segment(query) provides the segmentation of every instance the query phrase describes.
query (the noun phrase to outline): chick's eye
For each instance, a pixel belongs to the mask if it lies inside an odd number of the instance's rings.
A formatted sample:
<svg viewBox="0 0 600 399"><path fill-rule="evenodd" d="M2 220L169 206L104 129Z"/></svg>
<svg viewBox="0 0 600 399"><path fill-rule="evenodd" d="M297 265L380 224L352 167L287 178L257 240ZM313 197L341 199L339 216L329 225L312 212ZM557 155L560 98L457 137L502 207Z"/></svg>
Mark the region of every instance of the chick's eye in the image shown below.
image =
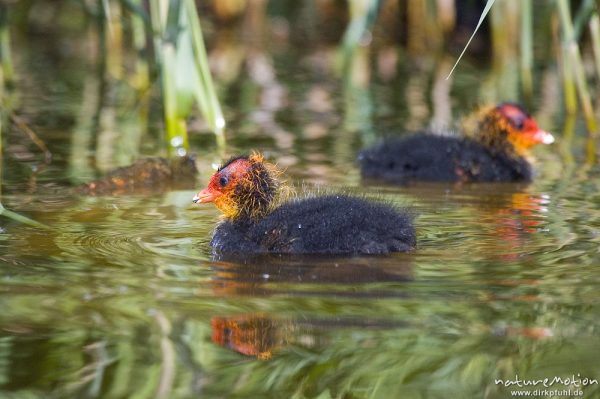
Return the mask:
<svg viewBox="0 0 600 399"><path fill-rule="evenodd" d="M517 119L512 121L515 127L519 130L523 129L524 125L524 120L522 119Z"/></svg>
<svg viewBox="0 0 600 399"><path fill-rule="evenodd" d="M225 187L228 183L228 178L224 176L223 176L219 178L219 184L223 187Z"/></svg>

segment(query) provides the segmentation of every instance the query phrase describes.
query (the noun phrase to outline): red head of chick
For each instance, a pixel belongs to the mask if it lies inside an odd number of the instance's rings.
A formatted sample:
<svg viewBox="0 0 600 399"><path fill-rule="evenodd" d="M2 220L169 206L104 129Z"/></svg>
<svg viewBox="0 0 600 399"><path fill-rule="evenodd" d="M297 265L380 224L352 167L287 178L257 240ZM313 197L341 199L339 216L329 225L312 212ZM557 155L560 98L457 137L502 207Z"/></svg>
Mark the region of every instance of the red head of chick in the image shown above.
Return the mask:
<svg viewBox="0 0 600 399"><path fill-rule="evenodd" d="M503 103L493 107L484 108L479 114L479 122L475 131L471 132L476 140L488 147L501 150L512 151L516 154L522 156L527 156L530 149L537 144L552 144L555 138L549 133L540 128L534 118L529 115L522 106L512 103Z"/></svg>
<svg viewBox="0 0 600 399"><path fill-rule="evenodd" d="M199 192L192 200L196 203L206 203L213 202L218 209L222 212L225 218L232 219L257 219L267 214L273 207L279 198L282 185L278 179L280 172L275 166L265 161L261 154L255 153L249 156L236 156L225 162L211 178L207 187Z"/></svg>

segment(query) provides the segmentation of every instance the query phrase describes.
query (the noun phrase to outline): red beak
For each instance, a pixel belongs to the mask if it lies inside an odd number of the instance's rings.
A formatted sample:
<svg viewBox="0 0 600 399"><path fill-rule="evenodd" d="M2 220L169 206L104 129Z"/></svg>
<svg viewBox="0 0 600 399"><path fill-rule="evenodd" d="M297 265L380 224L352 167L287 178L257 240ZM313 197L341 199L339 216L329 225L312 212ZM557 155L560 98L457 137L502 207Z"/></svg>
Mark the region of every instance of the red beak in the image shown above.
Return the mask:
<svg viewBox="0 0 600 399"><path fill-rule="evenodd" d="M197 193L193 198L193 202L196 203L206 203L213 202L217 197L217 195L216 195L207 188L206 188Z"/></svg>
<svg viewBox="0 0 600 399"><path fill-rule="evenodd" d="M539 129L533 133L532 137L535 142L541 144L552 144L555 140L552 134L540 129Z"/></svg>

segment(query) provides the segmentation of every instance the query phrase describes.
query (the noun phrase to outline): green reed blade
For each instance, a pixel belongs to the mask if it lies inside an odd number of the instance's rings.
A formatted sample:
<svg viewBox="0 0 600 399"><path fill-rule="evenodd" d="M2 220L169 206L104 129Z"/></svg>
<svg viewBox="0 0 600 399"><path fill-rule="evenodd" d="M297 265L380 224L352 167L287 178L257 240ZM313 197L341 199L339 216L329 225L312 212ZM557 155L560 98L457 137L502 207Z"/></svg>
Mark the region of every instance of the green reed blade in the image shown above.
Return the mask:
<svg viewBox="0 0 600 399"><path fill-rule="evenodd" d="M42 223L36 221L27 217L14 212L7 209L0 202L0 215L4 216L13 220L20 223L29 225L35 227L46 229L50 229L50 227Z"/></svg>
<svg viewBox="0 0 600 399"><path fill-rule="evenodd" d="M223 148L225 144L224 127L225 129L225 120L218 99L208 64L208 59L203 38L200 21L194 0L184 0L184 4L191 34L191 39L195 57L195 61L200 83L195 92L196 97L203 113L216 136L219 147Z"/></svg>
<svg viewBox="0 0 600 399"><path fill-rule="evenodd" d="M496 0L488 0L476 26L474 31L468 41L455 63L451 70L446 79L449 79L452 74L463 56L474 37L491 8L495 1Z"/></svg>
<svg viewBox="0 0 600 399"><path fill-rule="evenodd" d="M151 19L155 48L157 57L161 70L161 75L164 116L167 144L170 155L181 155L182 150L187 151L189 147L185 118L180 111L177 100L176 75L176 50L175 43L169 35L178 29L178 20L173 21L174 18L173 13L178 11L178 2L171 3L165 0L151 0L150 4L151 8Z"/></svg>
<svg viewBox="0 0 600 399"><path fill-rule="evenodd" d="M159 0L151 0L151 16L156 52L161 71L166 130L167 138L171 151L179 152L179 148L188 150L188 139L185 119L190 115L194 97L205 120L215 134L219 148L224 148L225 142L224 132L225 122L211 76L200 23L194 0L180 0L168 2Z"/></svg>

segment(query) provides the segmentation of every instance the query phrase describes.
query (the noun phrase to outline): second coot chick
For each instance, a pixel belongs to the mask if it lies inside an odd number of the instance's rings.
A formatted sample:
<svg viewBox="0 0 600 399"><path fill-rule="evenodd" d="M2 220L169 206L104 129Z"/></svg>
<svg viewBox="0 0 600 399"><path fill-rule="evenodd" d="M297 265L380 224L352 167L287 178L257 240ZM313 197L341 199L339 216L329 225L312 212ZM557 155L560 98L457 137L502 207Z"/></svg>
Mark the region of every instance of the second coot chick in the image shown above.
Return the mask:
<svg viewBox="0 0 600 399"><path fill-rule="evenodd" d="M420 133L398 138L389 138L378 144L361 152L358 159L360 164L362 176L366 178L382 179L389 182L402 184L414 181L487 182L507 182L530 181L532 177L531 157L528 149L537 144L551 144L554 140L553 136L539 128L536 122L521 106L511 103L504 103L493 107L484 109L479 116L475 129L466 137L454 137Z"/></svg>
<svg viewBox="0 0 600 399"><path fill-rule="evenodd" d="M266 162L261 155L256 153L249 156L236 157L225 163L211 178L207 187L194 197L194 202L201 203L213 202L223 213L224 219L215 229L211 243L214 251L223 254L255 254L266 253L289 254L380 254L409 251L414 248L416 242L412 214L387 204L346 195L328 195L286 200L282 192L284 188L279 179L280 172L274 165Z"/></svg>

